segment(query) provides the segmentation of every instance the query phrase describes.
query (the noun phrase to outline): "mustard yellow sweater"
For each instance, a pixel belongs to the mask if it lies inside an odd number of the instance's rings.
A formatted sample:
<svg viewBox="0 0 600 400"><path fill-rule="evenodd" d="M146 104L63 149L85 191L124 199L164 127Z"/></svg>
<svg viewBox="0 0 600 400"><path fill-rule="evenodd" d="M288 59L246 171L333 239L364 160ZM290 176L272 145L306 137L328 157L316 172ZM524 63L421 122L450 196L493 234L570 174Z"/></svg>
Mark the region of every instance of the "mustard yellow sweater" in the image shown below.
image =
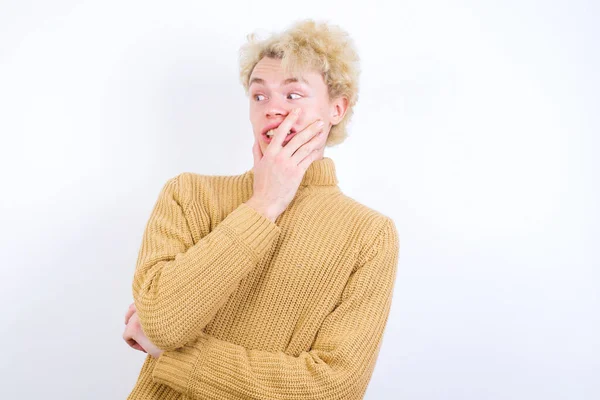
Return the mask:
<svg viewBox="0 0 600 400"><path fill-rule="evenodd" d="M286 210L273 222L244 203L253 195L253 169L239 175L217 176L184 172L168 180L162 189L145 228L132 283L133 296L143 331L154 344L166 351L157 359L147 355L129 399L362 399L375 366L389 314L398 261L399 240L393 220L343 194L339 188L333 159L325 157L310 164L295 197Z"/></svg>

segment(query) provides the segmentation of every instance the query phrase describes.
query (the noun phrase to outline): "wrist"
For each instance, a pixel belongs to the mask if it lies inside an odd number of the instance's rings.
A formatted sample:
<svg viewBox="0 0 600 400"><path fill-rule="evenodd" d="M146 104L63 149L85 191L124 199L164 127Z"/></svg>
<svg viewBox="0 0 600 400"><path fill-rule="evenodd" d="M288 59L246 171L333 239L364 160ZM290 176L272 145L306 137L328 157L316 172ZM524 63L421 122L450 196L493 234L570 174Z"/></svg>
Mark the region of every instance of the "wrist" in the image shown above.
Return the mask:
<svg viewBox="0 0 600 400"><path fill-rule="evenodd" d="M253 197L248 200L244 203L254 209L261 214L273 222L275 221L278 215L273 209L274 208L267 205L263 202Z"/></svg>

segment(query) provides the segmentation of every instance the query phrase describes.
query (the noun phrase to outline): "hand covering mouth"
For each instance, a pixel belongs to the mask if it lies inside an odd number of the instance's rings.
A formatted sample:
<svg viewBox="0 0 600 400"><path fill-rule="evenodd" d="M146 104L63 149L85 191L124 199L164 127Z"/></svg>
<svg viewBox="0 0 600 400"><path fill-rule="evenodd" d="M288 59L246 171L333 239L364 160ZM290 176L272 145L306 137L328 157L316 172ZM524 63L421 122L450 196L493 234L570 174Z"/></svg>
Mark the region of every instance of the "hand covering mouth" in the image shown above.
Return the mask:
<svg viewBox="0 0 600 400"><path fill-rule="evenodd" d="M278 126L267 130L267 131L263 134L270 138L272 138L275 134L278 127ZM292 128L288 131L287 135L289 135L294 133L297 131L293 128Z"/></svg>
<svg viewBox="0 0 600 400"><path fill-rule="evenodd" d="M264 134L269 137L273 137L276 131L276 129L270 129ZM286 134L289 135L293 133L295 132L292 130L291 130Z"/></svg>

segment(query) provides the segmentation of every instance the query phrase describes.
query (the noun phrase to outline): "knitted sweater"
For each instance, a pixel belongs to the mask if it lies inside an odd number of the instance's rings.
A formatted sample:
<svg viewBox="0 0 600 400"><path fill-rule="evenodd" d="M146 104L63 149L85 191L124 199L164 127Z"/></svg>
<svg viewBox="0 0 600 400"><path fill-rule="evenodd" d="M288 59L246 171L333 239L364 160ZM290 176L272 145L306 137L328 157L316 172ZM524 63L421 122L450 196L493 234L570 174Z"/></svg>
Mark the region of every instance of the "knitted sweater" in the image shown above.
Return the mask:
<svg viewBox="0 0 600 400"><path fill-rule="evenodd" d="M158 359L147 355L129 399L362 399L375 366L389 314L398 261L399 241L393 219L343 194L339 187L333 159L325 157L311 163L292 202L274 222L245 203L252 196L254 174L252 168L240 175L216 176L184 172L168 180L159 195L145 228L133 278L132 291L142 329L151 342L164 351Z"/></svg>

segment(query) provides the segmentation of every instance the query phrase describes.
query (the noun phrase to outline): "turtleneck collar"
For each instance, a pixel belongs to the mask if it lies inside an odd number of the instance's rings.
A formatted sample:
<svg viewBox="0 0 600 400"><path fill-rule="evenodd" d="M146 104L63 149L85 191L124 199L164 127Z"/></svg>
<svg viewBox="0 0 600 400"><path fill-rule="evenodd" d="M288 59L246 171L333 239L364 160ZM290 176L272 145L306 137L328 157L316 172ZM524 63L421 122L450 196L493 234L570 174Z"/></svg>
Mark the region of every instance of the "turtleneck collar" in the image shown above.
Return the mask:
<svg viewBox="0 0 600 400"><path fill-rule="evenodd" d="M337 178L335 166L333 159L324 156L322 159L316 160L311 163L306 171L300 184L300 186L336 186L339 182ZM246 172L254 178L254 171L251 169Z"/></svg>

